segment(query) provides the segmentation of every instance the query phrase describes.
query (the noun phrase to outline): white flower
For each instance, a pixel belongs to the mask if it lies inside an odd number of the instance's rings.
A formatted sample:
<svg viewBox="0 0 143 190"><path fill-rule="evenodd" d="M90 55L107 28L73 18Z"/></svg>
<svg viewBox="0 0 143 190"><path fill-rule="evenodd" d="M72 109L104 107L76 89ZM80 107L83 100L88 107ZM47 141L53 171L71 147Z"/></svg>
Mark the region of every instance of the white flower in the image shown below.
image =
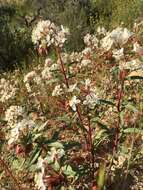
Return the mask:
<svg viewBox="0 0 143 190"><path fill-rule="evenodd" d="M114 41L111 37L109 33L108 35L104 37L101 41L101 46L102 48L107 50L107 52L110 48L111 50L112 45L113 47Z"/></svg>
<svg viewBox="0 0 143 190"><path fill-rule="evenodd" d="M5 102L9 100L9 99L13 99L15 96L18 90L17 85L17 81L10 81L3 78L0 80L0 100L1 102Z"/></svg>
<svg viewBox="0 0 143 190"><path fill-rule="evenodd" d="M8 136L8 143L9 145L15 142L19 139L19 136L21 133L22 132L25 134L26 129L28 131L33 129L31 128L34 128L36 126L35 121L34 123L31 119L30 121L29 118L24 118L22 121L18 122L13 125L11 131L10 129L10 134Z"/></svg>
<svg viewBox="0 0 143 190"><path fill-rule="evenodd" d="M23 108L24 107L18 106L11 106L6 110L5 115L5 120L9 122L7 123L10 124L10 125L17 122L20 116L21 117L23 118L24 114L25 116L25 112Z"/></svg>
<svg viewBox="0 0 143 190"><path fill-rule="evenodd" d="M82 54L77 52L72 52L69 57L71 63L76 62L80 62L80 61L82 58Z"/></svg>
<svg viewBox="0 0 143 190"><path fill-rule="evenodd" d="M57 96L62 95L63 92L61 91L63 91L60 85L59 85L55 86L55 87L52 93L52 96Z"/></svg>
<svg viewBox="0 0 143 190"><path fill-rule="evenodd" d="M113 45L117 46L121 45L120 46L124 45L133 34L134 33L132 33L125 28L118 27L111 32L112 33L107 33L107 34L101 41L101 47L107 50L107 51L113 47Z"/></svg>
<svg viewBox="0 0 143 190"><path fill-rule="evenodd" d="M29 82L34 79L37 75L38 74L34 71L32 71L30 72L24 76L24 81L23 79L24 83Z"/></svg>
<svg viewBox="0 0 143 190"><path fill-rule="evenodd" d="M45 65L43 66L47 67L51 65L52 64L52 60L50 58L46 58L45 63Z"/></svg>
<svg viewBox="0 0 143 190"><path fill-rule="evenodd" d="M68 92L73 92L75 90L80 90L77 88L77 84L76 83L74 84L69 86Z"/></svg>
<svg viewBox="0 0 143 190"><path fill-rule="evenodd" d="M45 159L48 163L52 163L56 160L60 159L61 158L65 155L65 153L64 149L59 148L61 149L58 148L57 150L55 147L52 147L50 151L48 153Z"/></svg>
<svg viewBox="0 0 143 190"><path fill-rule="evenodd" d="M114 41L116 43L121 45L119 46L121 46L127 42L129 38L134 34L132 33L126 28L117 27L116 29L112 31L110 35L111 35L111 37Z"/></svg>
<svg viewBox="0 0 143 190"><path fill-rule="evenodd" d="M94 47L92 48L97 47L98 47L98 42L99 42L95 35L92 35L88 33L84 38L84 43L89 47Z"/></svg>
<svg viewBox="0 0 143 190"><path fill-rule="evenodd" d="M91 85L91 80L90 79L86 79L85 82L85 89L87 90Z"/></svg>
<svg viewBox="0 0 143 190"><path fill-rule="evenodd" d="M32 32L32 41L35 45L37 43L45 37L46 38L47 38L49 44L50 39L51 39L50 35L53 33L52 29L56 27L48 20L45 21L39 21L37 25ZM49 34L49 39L48 37Z"/></svg>
<svg viewBox="0 0 143 190"><path fill-rule="evenodd" d="M50 68L50 71L54 71L59 69L59 65L55 63L56 64L52 64Z"/></svg>
<svg viewBox="0 0 143 190"><path fill-rule="evenodd" d="M91 44L91 35L89 33L85 35L87 36L84 37L84 43L88 46L92 45Z"/></svg>
<svg viewBox="0 0 143 190"><path fill-rule="evenodd" d="M32 92L31 85L27 82L26 81L25 86L26 88L29 93L31 93Z"/></svg>
<svg viewBox="0 0 143 190"><path fill-rule="evenodd" d="M90 109L94 109L94 108L97 103L99 99L99 95L98 90L95 86L94 88L90 88L90 92L86 97L83 103L83 104L88 106Z"/></svg>
<svg viewBox="0 0 143 190"><path fill-rule="evenodd" d="M126 62L121 61L123 62L119 62L119 66L120 70L126 69L132 71L140 69L143 69L143 64L139 59L136 59Z"/></svg>
<svg viewBox="0 0 143 190"><path fill-rule="evenodd" d="M97 103L99 98L98 99L98 95L93 92L89 92L91 93L87 95L85 100L84 100L83 104L88 106L90 109L94 109L94 108Z"/></svg>
<svg viewBox="0 0 143 190"><path fill-rule="evenodd" d="M90 47L85 48L82 52L82 55L85 56L89 55L93 52L92 51Z"/></svg>
<svg viewBox="0 0 143 190"><path fill-rule="evenodd" d="M57 47L62 47L67 38L65 37L67 36L69 32L68 29L61 26L61 28L56 26L55 24L48 20L44 20L46 21L39 21L36 27L33 29L32 34L32 42L35 44L41 45L41 47L48 47L52 45L59 46Z"/></svg>
<svg viewBox="0 0 143 190"><path fill-rule="evenodd" d="M120 48L122 49L116 50L111 51L113 52L113 57L117 60L119 60L123 58L124 56L124 48Z"/></svg>
<svg viewBox="0 0 143 190"><path fill-rule="evenodd" d="M80 103L81 101L79 99L78 100L76 96L73 96L71 100L69 102L69 106L74 110L72 111L76 111L76 105Z"/></svg>
<svg viewBox="0 0 143 190"><path fill-rule="evenodd" d="M83 59L81 62L81 66L86 67L86 66L91 64L93 62L89 59Z"/></svg>
<svg viewBox="0 0 143 190"><path fill-rule="evenodd" d="M52 78L52 74L49 67L45 67L42 71L41 73L42 77L42 79L48 79L48 80Z"/></svg>
<svg viewBox="0 0 143 190"><path fill-rule="evenodd" d="M139 55L143 55L143 47L142 47L137 43L139 42L135 42L133 45L133 51L139 54Z"/></svg>
<svg viewBox="0 0 143 190"><path fill-rule="evenodd" d="M37 75L34 79L34 81L37 85L41 84L42 81L40 76Z"/></svg>
<svg viewBox="0 0 143 190"><path fill-rule="evenodd" d="M55 46L57 46L62 47L65 42L67 39L65 33L63 31L59 31L56 35L55 38Z"/></svg>

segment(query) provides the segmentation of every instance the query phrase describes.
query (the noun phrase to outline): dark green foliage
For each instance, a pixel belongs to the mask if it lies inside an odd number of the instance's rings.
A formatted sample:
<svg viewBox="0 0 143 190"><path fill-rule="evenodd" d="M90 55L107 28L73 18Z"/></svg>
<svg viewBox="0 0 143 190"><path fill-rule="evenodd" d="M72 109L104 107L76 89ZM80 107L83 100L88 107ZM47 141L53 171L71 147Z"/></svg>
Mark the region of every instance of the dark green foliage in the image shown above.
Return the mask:
<svg viewBox="0 0 143 190"><path fill-rule="evenodd" d="M1 1L0 6L0 66L0 70L4 69L4 70L13 68L16 65L22 65L20 64L31 62L31 56L29 56L29 51L33 51L33 47L31 41L31 31L36 22L40 19L49 19L59 25L63 25L69 28L70 34L67 46L66 44L66 49L72 51L80 51L83 46L83 36L88 32L94 33L98 25L104 25L107 29L111 29L119 25L123 22L125 26L129 28L134 24L135 19L142 16L143 6L143 1L139 0L99 0L49 0L26 0L22 2L16 3L12 0L11 3L6 3L5 1Z"/></svg>
<svg viewBox="0 0 143 190"><path fill-rule="evenodd" d="M7 5L3 5L1 6L0 7L0 53L0 69L3 70L11 69L15 66L13 65L19 65L22 60L26 60L29 49L32 47L31 39L31 30L21 23L21 20L18 20L18 15L17 8L11 5L12 6Z"/></svg>

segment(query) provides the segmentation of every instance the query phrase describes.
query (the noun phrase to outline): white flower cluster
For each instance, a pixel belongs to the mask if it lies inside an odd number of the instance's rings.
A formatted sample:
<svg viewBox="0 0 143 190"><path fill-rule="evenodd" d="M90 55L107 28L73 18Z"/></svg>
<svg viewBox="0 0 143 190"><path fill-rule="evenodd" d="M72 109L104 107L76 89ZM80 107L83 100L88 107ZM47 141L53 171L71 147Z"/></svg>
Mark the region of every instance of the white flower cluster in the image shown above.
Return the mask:
<svg viewBox="0 0 143 190"><path fill-rule="evenodd" d="M71 93L72 92L76 91L80 92L80 90L77 86L77 83L73 84L68 86L70 87L66 90Z"/></svg>
<svg viewBox="0 0 143 190"><path fill-rule="evenodd" d="M6 110L5 115L5 119L8 123L9 126L11 126L16 123L18 122L19 118L23 118L24 114L25 116L25 112L23 108L24 107L18 106L11 106Z"/></svg>
<svg viewBox="0 0 143 190"><path fill-rule="evenodd" d="M25 75L23 80L27 89L28 92L30 93L32 91L31 86L32 83L36 83L37 85L41 84L41 77L35 72L37 71L33 71L29 72L29 73Z"/></svg>
<svg viewBox="0 0 143 190"><path fill-rule="evenodd" d="M99 41L95 35L92 35L88 33L84 38L84 42L87 47L97 48L98 46Z"/></svg>
<svg viewBox="0 0 143 190"><path fill-rule="evenodd" d="M113 32L107 33L107 34L101 41L101 47L106 50L107 50L107 51L113 47L113 45L118 46L116 47L120 46L120 47L125 44L128 40L128 39L134 34L130 32L127 28L117 27L117 28L112 31Z"/></svg>
<svg viewBox="0 0 143 190"><path fill-rule="evenodd" d="M64 28L63 26L59 27L58 27L53 23L49 20L44 20L46 21L39 21L37 25L33 30L32 35L32 42L35 44L42 45L44 47L48 47L52 45L60 47L62 47L65 42L67 39L67 37L66 37L69 32L68 29Z"/></svg>
<svg viewBox="0 0 143 190"><path fill-rule="evenodd" d="M89 94L87 94L85 100L83 102L84 106L85 105L89 107L87 108L94 109L98 102L99 98L99 94L97 89L95 88L91 88ZM88 84L89 87L90 83L88 83L87 85L86 83L86 89ZM85 81L88 82L90 81Z"/></svg>
<svg viewBox="0 0 143 190"><path fill-rule="evenodd" d="M103 38L99 40L96 35L92 35L88 33L84 38L84 42L87 47L91 47L93 49L97 48L101 48L107 51L113 47L114 46L118 48L119 47L121 48L128 40L132 35L133 37L133 33L131 32L126 28L118 27L111 32L106 32L105 28L103 27L98 27L97 29L97 33L98 35L102 35L104 36Z"/></svg>
<svg viewBox="0 0 143 190"><path fill-rule="evenodd" d="M143 69L143 61L142 63L139 59L135 59L127 62L121 61L119 62L119 66L120 70L127 69L125 70L135 71L133 70Z"/></svg>
<svg viewBox="0 0 143 190"><path fill-rule="evenodd" d="M82 52L82 58L80 63L80 67L85 67L89 65L91 65L92 62L91 57L92 53L92 49L90 47L86 47Z"/></svg>
<svg viewBox="0 0 143 190"><path fill-rule="evenodd" d="M10 133L7 136L8 140L8 144L10 145L17 141L21 133L25 134L24 133L25 131L30 129L34 127L35 125L35 123L27 117L27 116L23 107L19 106L10 106L9 109L6 110L5 115L5 120L6 120L8 125L10 129Z"/></svg>
<svg viewBox="0 0 143 190"><path fill-rule="evenodd" d="M82 58L82 54L77 52L72 52L69 56L69 58L71 63L75 63L80 62Z"/></svg>
<svg viewBox="0 0 143 190"><path fill-rule="evenodd" d="M65 155L65 153L64 149L60 148L58 148L52 147L50 151L48 151L47 156L44 158L39 157L38 159L37 166L37 171L35 175L34 182L35 180L35 185L38 189L39 190L46 190L46 186L44 182L44 178L45 176L48 177L48 176L45 171L46 165L47 164L54 164L55 161L57 161Z"/></svg>
<svg viewBox="0 0 143 190"><path fill-rule="evenodd" d="M55 160L59 160L61 158L65 155L65 153L64 149L60 148L56 149L58 148L52 147L51 148L49 152L48 151L46 158L45 159L49 164L54 162Z"/></svg>
<svg viewBox="0 0 143 190"><path fill-rule="evenodd" d="M63 89L62 91L61 85L57 85L57 87L56 85L52 93L52 96L59 96L63 94Z"/></svg>
<svg viewBox="0 0 143 190"><path fill-rule="evenodd" d="M69 106L74 110L72 111L76 111L77 110L77 106L81 101L79 99L78 100L76 96L73 96L69 102Z"/></svg>
<svg viewBox="0 0 143 190"><path fill-rule="evenodd" d="M25 118L23 119L19 122L14 124L11 129L10 132L9 136L8 137L8 145L10 145L16 142L19 138L21 134L22 134L26 135L28 131L35 127L36 126L35 122L29 119L29 118Z"/></svg>
<svg viewBox="0 0 143 190"><path fill-rule="evenodd" d="M113 53L113 57L118 61L122 59L123 57L124 59L124 48L120 48L122 49L117 50L119 49L116 49L112 51Z"/></svg>
<svg viewBox="0 0 143 190"><path fill-rule="evenodd" d="M50 80L54 79L53 78L53 72L57 71L58 69L59 71L59 65L57 63L53 63L51 59L49 58L48 57L45 61L45 65L44 66L40 66L34 70L30 72L25 75L23 81L28 92L31 93L33 91L32 88L32 86L33 88L35 84L36 85L41 88L42 87L44 87L47 82L49 85Z"/></svg>
<svg viewBox="0 0 143 190"><path fill-rule="evenodd" d="M0 81L0 102L5 102L10 99L13 99L15 96L18 90L17 85L16 87L16 82L13 82L13 84L9 83L11 82L5 79L3 77Z"/></svg>

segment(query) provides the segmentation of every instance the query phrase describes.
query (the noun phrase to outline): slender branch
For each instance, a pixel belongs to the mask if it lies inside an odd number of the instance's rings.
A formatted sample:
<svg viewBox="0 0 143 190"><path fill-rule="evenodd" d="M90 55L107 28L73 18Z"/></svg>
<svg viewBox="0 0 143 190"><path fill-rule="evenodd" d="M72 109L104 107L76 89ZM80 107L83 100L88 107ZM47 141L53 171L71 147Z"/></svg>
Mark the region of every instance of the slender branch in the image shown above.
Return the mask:
<svg viewBox="0 0 143 190"><path fill-rule="evenodd" d="M61 56L60 48L58 47L56 47L56 51L60 62L61 68L61 70L64 76L64 78L67 88L69 88L68 77L67 79L65 68L64 70L64 66Z"/></svg>
<svg viewBox="0 0 143 190"><path fill-rule="evenodd" d="M90 151L91 155L92 164L93 180L94 178L94 164L95 160L94 155L94 150L92 140L92 131L90 123L90 119L88 117L88 131L86 128L83 121L79 106L77 104L76 106L76 111L81 125L83 129L83 130L87 130L86 131L88 134L88 138L86 135L84 131L83 131L84 137L86 141L88 151ZM66 74L66 70L65 70L63 62L61 56L60 48L58 47L56 47L56 51L59 61L60 61L61 71L64 77L65 85L66 83L67 88L69 88L69 84L68 79Z"/></svg>
<svg viewBox="0 0 143 190"><path fill-rule="evenodd" d="M68 79L66 75L66 73L63 62L61 56L60 48L58 47L56 47L56 52L60 62L61 69L62 75L63 73L65 83L68 89L69 89L69 83ZM76 111L80 122L82 127L86 130L85 126L84 125L83 121L79 107L80 106L76 106ZM87 139L86 135L84 133L84 135L86 142L88 142Z"/></svg>

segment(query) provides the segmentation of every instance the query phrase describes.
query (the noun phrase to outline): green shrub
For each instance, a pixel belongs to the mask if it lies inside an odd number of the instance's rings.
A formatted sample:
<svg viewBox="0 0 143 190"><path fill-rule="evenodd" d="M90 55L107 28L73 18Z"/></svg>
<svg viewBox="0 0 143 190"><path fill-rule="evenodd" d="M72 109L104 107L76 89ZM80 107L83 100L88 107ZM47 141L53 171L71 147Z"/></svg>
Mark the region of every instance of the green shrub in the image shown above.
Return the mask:
<svg viewBox="0 0 143 190"><path fill-rule="evenodd" d="M99 0L91 0L90 2L91 8L91 12L90 19L91 27L95 29L96 27L96 25L103 25L107 27L108 28L112 27L112 28L117 26L122 23L129 28L131 28L135 20L136 19L141 16L142 16L143 6L143 1L141 0Z"/></svg>

